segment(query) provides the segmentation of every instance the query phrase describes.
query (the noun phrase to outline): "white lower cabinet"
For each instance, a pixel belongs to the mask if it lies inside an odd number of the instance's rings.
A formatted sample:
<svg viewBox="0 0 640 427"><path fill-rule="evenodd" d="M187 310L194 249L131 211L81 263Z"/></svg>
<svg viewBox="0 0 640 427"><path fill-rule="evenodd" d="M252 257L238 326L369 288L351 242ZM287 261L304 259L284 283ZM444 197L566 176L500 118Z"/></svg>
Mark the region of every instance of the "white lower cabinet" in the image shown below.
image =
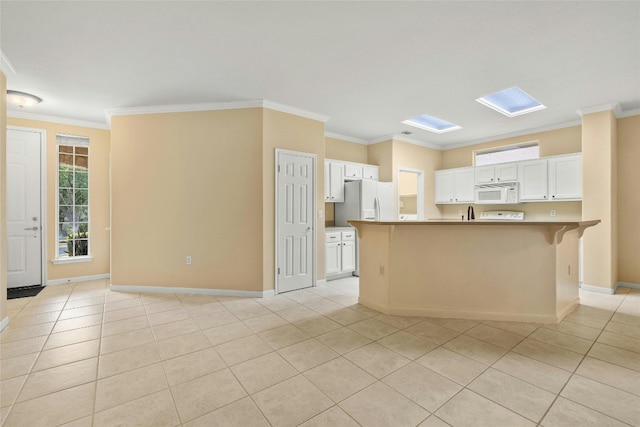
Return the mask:
<svg viewBox="0 0 640 427"><path fill-rule="evenodd" d="M326 233L325 244L325 272L328 280L341 277L345 277L351 275L356 269L357 258L356 257L356 233L354 229L353 231L334 231Z"/></svg>
<svg viewBox="0 0 640 427"><path fill-rule="evenodd" d="M341 242L336 242L334 243L326 243L325 249L326 271L326 275L337 274L341 272L342 245Z"/></svg>

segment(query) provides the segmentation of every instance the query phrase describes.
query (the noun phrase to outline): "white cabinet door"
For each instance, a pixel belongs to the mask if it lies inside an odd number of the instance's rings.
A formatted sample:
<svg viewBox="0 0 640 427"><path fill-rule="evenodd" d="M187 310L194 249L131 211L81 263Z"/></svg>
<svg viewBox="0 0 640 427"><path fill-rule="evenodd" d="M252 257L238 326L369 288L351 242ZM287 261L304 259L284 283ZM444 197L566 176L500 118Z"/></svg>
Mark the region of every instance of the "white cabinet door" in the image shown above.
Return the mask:
<svg viewBox="0 0 640 427"><path fill-rule="evenodd" d="M496 181L500 182L509 181L517 181L518 177L518 163L506 163L508 164L495 165L495 177Z"/></svg>
<svg viewBox="0 0 640 427"><path fill-rule="evenodd" d="M325 159L324 166L324 196L325 202L329 202L330 200L331 193L330 176L330 162L326 160Z"/></svg>
<svg viewBox="0 0 640 427"><path fill-rule="evenodd" d="M520 201L541 201L548 200L547 175L547 159L535 160L520 162L518 171L520 187Z"/></svg>
<svg viewBox="0 0 640 427"><path fill-rule="evenodd" d="M325 245L326 275L341 273L342 250L342 246L341 242L332 242L330 243L326 243Z"/></svg>
<svg viewBox="0 0 640 427"><path fill-rule="evenodd" d="M333 202L344 202L344 165L345 164L331 161L329 167L329 197L326 201Z"/></svg>
<svg viewBox="0 0 640 427"><path fill-rule="evenodd" d="M361 164L354 164L346 163L345 168L344 175L345 179L350 179L352 180L357 179L361 179L363 176L363 168Z"/></svg>
<svg viewBox="0 0 640 427"><path fill-rule="evenodd" d="M468 168L463 168L454 170L454 203L469 203L474 201L474 170L473 166Z"/></svg>
<svg viewBox="0 0 640 427"><path fill-rule="evenodd" d="M475 168L475 184L482 184L493 183L495 178L495 166L483 166Z"/></svg>
<svg viewBox="0 0 640 427"><path fill-rule="evenodd" d="M344 272L354 271L356 264L356 250L355 241L342 241L341 258L342 263L341 267L341 271Z"/></svg>
<svg viewBox="0 0 640 427"><path fill-rule="evenodd" d="M548 160L549 176L549 196L551 200L578 200L582 198L582 158L581 154L572 155L553 158Z"/></svg>
<svg viewBox="0 0 640 427"><path fill-rule="evenodd" d="M435 204L442 204L453 203L454 195L454 191L453 170L441 170L435 172Z"/></svg>
<svg viewBox="0 0 640 427"><path fill-rule="evenodd" d="M363 178L368 179L375 180L379 180L379 167L374 165L364 165L362 169L363 169Z"/></svg>

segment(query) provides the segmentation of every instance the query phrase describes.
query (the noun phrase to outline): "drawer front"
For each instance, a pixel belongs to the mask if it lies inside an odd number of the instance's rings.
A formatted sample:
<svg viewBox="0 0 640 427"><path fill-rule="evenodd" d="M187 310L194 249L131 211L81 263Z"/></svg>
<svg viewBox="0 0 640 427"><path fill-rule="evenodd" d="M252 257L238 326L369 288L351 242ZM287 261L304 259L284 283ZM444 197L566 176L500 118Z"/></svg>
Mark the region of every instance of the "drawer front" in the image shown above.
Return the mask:
<svg viewBox="0 0 640 427"><path fill-rule="evenodd" d="M325 242L329 243L334 242L339 242L341 239L341 233L339 232L328 232L327 234L326 232Z"/></svg>
<svg viewBox="0 0 640 427"><path fill-rule="evenodd" d="M354 231L345 231L341 232L341 237L342 241L354 241L355 239L356 232Z"/></svg>

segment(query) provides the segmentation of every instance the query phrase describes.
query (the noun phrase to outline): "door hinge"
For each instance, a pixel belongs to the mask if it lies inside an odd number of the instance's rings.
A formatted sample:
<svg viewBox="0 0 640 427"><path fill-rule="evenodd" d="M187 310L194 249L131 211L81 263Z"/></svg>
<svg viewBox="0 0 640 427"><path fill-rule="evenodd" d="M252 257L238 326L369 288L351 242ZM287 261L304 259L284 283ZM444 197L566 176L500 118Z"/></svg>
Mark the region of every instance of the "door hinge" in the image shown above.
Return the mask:
<svg viewBox="0 0 640 427"><path fill-rule="evenodd" d="M277 269L277 273L279 276L280 272L280 268Z"/></svg>
<svg viewBox="0 0 640 427"><path fill-rule="evenodd" d="M278 166L278 172L282 171L281 170L281 168L279 164Z"/></svg>

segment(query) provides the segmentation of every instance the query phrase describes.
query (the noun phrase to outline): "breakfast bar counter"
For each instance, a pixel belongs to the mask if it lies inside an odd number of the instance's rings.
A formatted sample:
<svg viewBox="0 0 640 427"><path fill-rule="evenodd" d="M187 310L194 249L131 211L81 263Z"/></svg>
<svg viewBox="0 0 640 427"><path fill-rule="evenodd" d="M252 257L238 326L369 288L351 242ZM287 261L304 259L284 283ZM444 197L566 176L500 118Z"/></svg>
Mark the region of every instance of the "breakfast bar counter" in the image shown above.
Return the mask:
<svg viewBox="0 0 640 427"><path fill-rule="evenodd" d="M426 221L378 222L353 220L348 222L358 230L360 254L360 304L387 314L395 315L485 320L498 320L545 323L558 323L579 304L579 257L578 240L586 229L597 224L601 221Z"/></svg>

